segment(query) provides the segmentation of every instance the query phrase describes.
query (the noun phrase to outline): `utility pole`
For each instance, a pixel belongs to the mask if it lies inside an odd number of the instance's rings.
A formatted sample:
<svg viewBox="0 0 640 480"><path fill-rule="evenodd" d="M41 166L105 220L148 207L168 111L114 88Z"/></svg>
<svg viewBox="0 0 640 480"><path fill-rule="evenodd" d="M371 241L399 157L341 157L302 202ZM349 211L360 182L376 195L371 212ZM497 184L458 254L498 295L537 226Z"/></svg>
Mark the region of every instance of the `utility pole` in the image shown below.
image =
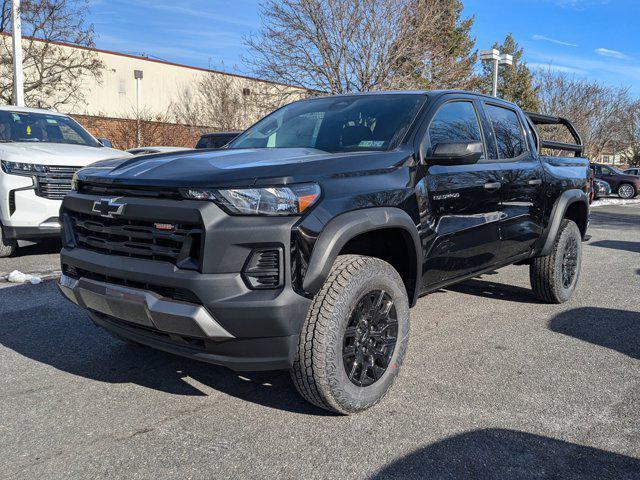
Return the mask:
<svg viewBox="0 0 640 480"><path fill-rule="evenodd" d="M512 55L508 54L502 54L496 49L492 49L490 50L484 50L480 52L481 61L486 62L493 62L493 67L492 96L497 97L498 75L499 65L513 65L513 59Z"/></svg>
<svg viewBox="0 0 640 480"><path fill-rule="evenodd" d="M20 0L12 0L12 37L13 59L13 102L15 106L24 106L24 79L22 53L22 39L21 30L20 7Z"/></svg>

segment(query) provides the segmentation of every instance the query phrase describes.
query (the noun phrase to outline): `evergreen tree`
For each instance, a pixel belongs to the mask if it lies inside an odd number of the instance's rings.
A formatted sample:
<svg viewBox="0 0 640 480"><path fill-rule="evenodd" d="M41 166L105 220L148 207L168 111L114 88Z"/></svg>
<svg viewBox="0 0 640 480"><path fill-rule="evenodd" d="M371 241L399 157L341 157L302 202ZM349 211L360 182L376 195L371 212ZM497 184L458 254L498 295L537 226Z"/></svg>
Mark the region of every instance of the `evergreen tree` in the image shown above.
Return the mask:
<svg viewBox="0 0 640 480"><path fill-rule="evenodd" d="M436 89L443 88L476 89L479 81L474 73L474 65L477 60L477 53L475 49L475 38L471 36L471 30L475 17L462 18L463 4L461 0L413 0L408 3L408 16L415 32L413 38L422 55L403 58L398 69L397 83L401 86L408 88Z"/></svg>
<svg viewBox="0 0 640 480"><path fill-rule="evenodd" d="M511 54L513 57L513 65L503 65L499 66L498 84L498 96L504 99L515 103L523 109L527 111L536 111L539 109L538 88L534 83L534 75L533 73L522 58L523 53L523 49L516 41L511 33L509 33L502 44L496 42L492 47L499 50L501 54ZM488 63L483 63L483 73L482 90L486 93L491 93L493 64Z"/></svg>

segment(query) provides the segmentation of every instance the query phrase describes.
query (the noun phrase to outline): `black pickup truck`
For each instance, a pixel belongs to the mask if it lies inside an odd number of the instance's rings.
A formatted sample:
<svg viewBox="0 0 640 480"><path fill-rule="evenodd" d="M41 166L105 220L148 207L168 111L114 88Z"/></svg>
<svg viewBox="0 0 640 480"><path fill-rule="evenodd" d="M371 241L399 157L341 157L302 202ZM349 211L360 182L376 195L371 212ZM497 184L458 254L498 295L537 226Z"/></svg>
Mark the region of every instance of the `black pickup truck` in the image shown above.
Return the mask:
<svg viewBox="0 0 640 480"><path fill-rule="evenodd" d="M63 235L61 292L89 312L94 323L122 339L238 370L288 369L300 394L314 405L340 413L355 413L376 404L390 388L404 360L409 338L409 311L419 297L440 288L510 264L528 265L533 292L542 301L558 303L569 300L577 284L581 262L581 246L588 224L590 178L588 161L581 157L580 137L565 119L523 113L517 106L495 98L461 91L383 92L307 99L284 106L249 128L222 150L180 152L100 162L77 173L73 192L65 197L61 212ZM541 140L538 129L539 124L565 124L574 135L575 144ZM571 157L541 156L540 148L572 152Z"/></svg>

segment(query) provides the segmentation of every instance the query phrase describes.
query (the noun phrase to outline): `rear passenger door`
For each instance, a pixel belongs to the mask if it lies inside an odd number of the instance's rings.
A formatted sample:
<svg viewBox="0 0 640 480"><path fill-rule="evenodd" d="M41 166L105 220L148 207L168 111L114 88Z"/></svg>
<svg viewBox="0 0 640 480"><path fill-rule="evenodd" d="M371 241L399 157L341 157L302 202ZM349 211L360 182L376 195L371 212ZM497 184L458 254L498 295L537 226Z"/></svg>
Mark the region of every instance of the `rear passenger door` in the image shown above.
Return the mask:
<svg viewBox="0 0 640 480"><path fill-rule="evenodd" d="M542 165L535 149L532 134L526 120L520 112L505 104L484 102L484 108L491 130L490 134L494 141L495 151L490 154L501 170L501 201L502 219L499 224L500 242L498 253L498 261L505 261L530 252L543 230L544 198L543 192L544 182Z"/></svg>

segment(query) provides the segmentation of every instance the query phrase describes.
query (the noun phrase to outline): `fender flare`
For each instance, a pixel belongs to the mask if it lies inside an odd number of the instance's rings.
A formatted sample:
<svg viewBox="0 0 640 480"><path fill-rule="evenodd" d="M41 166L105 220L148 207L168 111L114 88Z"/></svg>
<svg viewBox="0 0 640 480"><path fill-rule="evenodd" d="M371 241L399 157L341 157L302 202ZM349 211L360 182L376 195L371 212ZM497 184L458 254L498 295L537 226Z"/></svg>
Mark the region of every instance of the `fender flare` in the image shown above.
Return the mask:
<svg viewBox="0 0 640 480"><path fill-rule="evenodd" d="M415 259L415 271L414 292L409 292L411 305L415 304L418 297L422 262L422 251L420 238L416 224L405 211L394 207L372 207L341 214L328 222L320 234L314 246L303 283L304 291L310 294L316 294L321 288L327 278L334 263L339 253L348 241L361 234L366 232L390 228L399 228L407 232L412 240Z"/></svg>
<svg viewBox="0 0 640 480"><path fill-rule="evenodd" d="M549 224L543 246L540 253L540 256L545 256L550 254L556 237L562 221L569 206L577 202L583 202L588 213L589 209L589 203L587 194L583 191L578 189L571 189L563 192L555 203L551 212Z"/></svg>

